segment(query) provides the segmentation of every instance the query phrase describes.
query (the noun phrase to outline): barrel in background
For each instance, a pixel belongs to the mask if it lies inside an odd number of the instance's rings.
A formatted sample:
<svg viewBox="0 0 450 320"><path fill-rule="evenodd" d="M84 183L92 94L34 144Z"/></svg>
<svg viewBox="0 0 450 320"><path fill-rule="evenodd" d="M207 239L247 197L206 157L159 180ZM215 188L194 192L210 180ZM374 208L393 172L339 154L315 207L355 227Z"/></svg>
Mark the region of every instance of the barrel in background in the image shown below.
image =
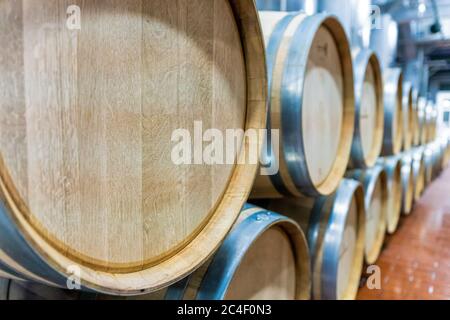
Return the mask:
<svg viewBox="0 0 450 320"><path fill-rule="evenodd" d="M177 165L171 158L171 136L176 129L185 129L193 133L194 121L202 120L204 129L263 129L266 125L266 71L263 41L254 0L144 1L88 1L83 3L82 30L72 31L66 28L65 1L4 1L0 2L0 38L7 44L0 51L1 68L0 86L5 89L0 106L1 113L0 210L0 261L25 279L64 287L72 265L80 266L83 285L92 290L124 295L153 291L184 277L204 262L224 239L248 196L258 165ZM258 142L252 141L237 149L236 159L241 159L253 149L258 149Z"/></svg>
<svg viewBox="0 0 450 320"><path fill-rule="evenodd" d="M408 151L412 147L413 141L413 132L415 129L413 102L413 88L411 82L407 81L404 81L403 86L403 97L402 101L403 109L403 145L402 147L403 151Z"/></svg>
<svg viewBox="0 0 450 320"><path fill-rule="evenodd" d="M376 162L381 152L383 142L384 124L383 82L380 64L377 55L372 51L367 49L363 50L354 51L353 57L353 61L355 88L355 124L349 168L364 168L372 167Z"/></svg>
<svg viewBox="0 0 450 320"><path fill-rule="evenodd" d="M381 251L386 231L386 218L389 202L387 175L382 166L377 165L372 168L365 170L354 170L347 173L347 178L351 178L357 180L363 185L364 193L364 199L366 216L365 221L365 260L368 265L375 263Z"/></svg>
<svg viewBox="0 0 450 320"><path fill-rule="evenodd" d="M387 176L388 186L388 207L386 215L387 226L386 229L389 234L394 234L397 229L401 215L402 203L402 164L401 160L399 156L390 156L392 157L381 158L378 163L383 166Z"/></svg>
<svg viewBox="0 0 450 320"><path fill-rule="evenodd" d="M276 198L284 195L299 197L304 195L309 196L327 195L335 191L345 171L349 159L354 123L354 94L352 65L350 49L345 33L337 19L323 14L308 16L303 13L292 14L279 12L261 11L260 15L265 41L269 80L270 103L269 120L269 128L279 130L280 140L280 154L276 153L277 148L273 148L268 156L271 163L279 161L279 172L272 176L258 176L253 189L252 198Z"/></svg>
<svg viewBox="0 0 450 320"><path fill-rule="evenodd" d="M269 202L268 207L289 216L300 224L307 236L312 263L313 298L317 300L328 300L355 299L359 285L359 281L364 260L365 207L363 189L357 181L343 179L337 191L331 195L317 198L273 200Z"/></svg>
<svg viewBox="0 0 450 320"><path fill-rule="evenodd" d="M383 70L384 88L384 112L385 116L384 123L384 134L382 151L382 155L385 156L397 155L402 149L403 137L403 74L401 68L387 68Z"/></svg>
<svg viewBox="0 0 450 320"><path fill-rule="evenodd" d="M411 212L414 200L414 182L413 163L411 155L407 154L403 154L401 158L402 164L402 213L408 216Z"/></svg>
<svg viewBox="0 0 450 320"><path fill-rule="evenodd" d="M422 148L418 148L411 150L412 163L413 177L413 186L414 184L413 193L414 201L418 201L422 195L424 191L426 183L426 173L425 171L426 167L424 155L424 152Z"/></svg>

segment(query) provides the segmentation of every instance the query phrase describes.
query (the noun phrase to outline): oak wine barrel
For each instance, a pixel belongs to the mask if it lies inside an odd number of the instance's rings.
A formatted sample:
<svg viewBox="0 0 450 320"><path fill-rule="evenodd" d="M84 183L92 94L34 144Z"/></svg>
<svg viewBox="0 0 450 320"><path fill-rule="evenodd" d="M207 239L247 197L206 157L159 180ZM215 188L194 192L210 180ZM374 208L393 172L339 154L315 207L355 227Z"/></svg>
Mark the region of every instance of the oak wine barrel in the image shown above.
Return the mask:
<svg viewBox="0 0 450 320"><path fill-rule="evenodd" d="M355 180L343 179L337 191L331 195L317 198L270 200L268 207L283 213L298 222L307 235L312 265L313 298L317 300L343 300L356 299L364 258L365 211L364 200L364 193L361 185Z"/></svg>
<svg viewBox="0 0 450 320"><path fill-rule="evenodd" d="M302 300L310 298L311 283L308 248L305 236L297 224L293 221L281 215L247 204L242 211L239 221L211 260L185 279L158 293L160 297L171 300L274 300Z"/></svg>
<svg viewBox="0 0 450 320"><path fill-rule="evenodd" d="M418 127L419 135L419 145L425 145L427 142L426 118L426 113L427 99L424 97L419 97L418 102L418 109L419 129Z"/></svg>
<svg viewBox="0 0 450 320"><path fill-rule="evenodd" d="M252 199L277 198L286 195L294 197L328 195L337 188L347 166L350 154L354 123L354 94L351 52L344 30L336 18L323 14L308 16L303 13L293 13L261 11L260 15L266 46L266 53L269 77L270 107L268 125L271 129L279 130L280 147L268 149L267 162L279 166L278 172L270 176L258 175L251 195Z"/></svg>
<svg viewBox="0 0 450 320"><path fill-rule="evenodd" d="M384 112L385 116L384 123L384 134L382 151L382 155L385 156L397 155L402 149L403 137L403 74L401 68L387 68L383 70L384 90Z"/></svg>
<svg viewBox="0 0 450 320"><path fill-rule="evenodd" d="M425 175L425 185L427 186L432 182L433 178L433 151L430 145L426 145L425 147L424 145L424 149Z"/></svg>
<svg viewBox="0 0 450 320"><path fill-rule="evenodd" d="M419 115L419 92L416 87L413 87L412 96L413 111L413 115L412 136L412 145L415 146L419 146L421 145L420 140L421 139L420 134L421 134L420 129L420 120L421 122Z"/></svg>
<svg viewBox="0 0 450 320"><path fill-rule="evenodd" d="M432 157L432 178L433 180L437 178L440 174L442 172L443 166L443 161L444 151L442 146L439 141L435 141L431 144L433 152Z"/></svg>
<svg viewBox="0 0 450 320"><path fill-rule="evenodd" d="M407 81L404 81L403 86L403 97L402 101L403 109L403 143L402 147L403 151L408 151L412 147L413 141L413 131L415 130L414 126L415 124L414 120L413 97L413 88L411 82Z"/></svg>
<svg viewBox="0 0 450 320"><path fill-rule="evenodd" d="M354 52L353 57L354 76L355 86L355 126L349 167L354 169L359 168L365 169L374 165L380 155L383 141L384 119L383 84L382 74L380 64L377 55L371 50L364 49Z"/></svg>
<svg viewBox="0 0 450 320"><path fill-rule="evenodd" d="M432 101L428 101L428 103L425 111L426 125L426 142L429 143L433 142L436 138L437 115L436 107Z"/></svg>
<svg viewBox="0 0 450 320"><path fill-rule="evenodd" d="M388 207L386 215L387 227L387 232L390 234L394 234L397 229L401 214L402 204L402 165L400 157L396 156L390 156L392 157L381 158L378 163L383 166L385 170L387 176L388 186Z"/></svg>
<svg viewBox="0 0 450 320"><path fill-rule="evenodd" d="M412 167L413 163L411 156L408 154L401 154L402 168L402 213L408 216L411 212L414 200L414 176Z"/></svg>
<svg viewBox="0 0 450 320"><path fill-rule="evenodd" d="M364 199L366 213L365 224L365 262L370 265L376 262L381 251L385 236L387 223L386 222L386 218L389 204L387 176L383 167L377 165L372 168L365 170L355 170L348 172L346 176L360 182L363 186L365 196Z"/></svg>
<svg viewBox="0 0 450 320"><path fill-rule="evenodd" d="M425 180L426 180L425 163L424 153L422 148L417 148L412 150L411 149L412 165L414 186L413 189L414 201L418 201L422 195L424 191L426 183Z"/></svg>
<svg viewBox="0 0 450 320"><path fill-rule="evenodd" d="M84 289L119 295L134 295L157 290L181 279L205 262L227 235L249 194L258 164L241 164L249 152L259 147L259 142L239 140L236 155L239 165L176 164L171 157L173 132L181 128L193 133L194 121L202 121L204 128L248 130L266 128L266 70L263 40L254 0L138 1L83 1L80 9L81 29L67 28L66 1L0 1L0 39L4 45L0 51L0 86L3 91L0 104L0 195L0 262L24 279L64 287L74 267L79 268Z"/></svg>

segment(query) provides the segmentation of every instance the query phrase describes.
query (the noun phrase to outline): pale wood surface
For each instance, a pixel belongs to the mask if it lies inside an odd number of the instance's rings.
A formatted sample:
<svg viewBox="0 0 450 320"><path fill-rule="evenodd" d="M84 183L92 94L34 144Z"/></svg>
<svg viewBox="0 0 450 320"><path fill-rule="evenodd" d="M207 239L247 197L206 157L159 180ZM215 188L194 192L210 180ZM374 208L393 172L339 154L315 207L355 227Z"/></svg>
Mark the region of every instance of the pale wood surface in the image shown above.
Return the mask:
<svg viewBox="0 0 450 320"><path fill-rule="evenodd" d="M377 87L374 69L370 62L367 67L364 81L362 91L360 111L360 129L363 152L366 155L372 155L376 137L379 131L377 127L378 121L378 114L380 111L378 108L379 97L377 97Z"/></svg>
<svg viewBox="0 0 450 320"><path fill-rule="evenodd" d="M203 120L203 127L261 129L265 125L266 77L262 39L253 0L142 1L138 0L78 1L0 1L0 38L5 46L0 52L1 67L0 83L6 90L0 104L1 156L0 167L2 196L17 226L34 249L62 275L75 261L82 269L84 283L89 287L116 294L132 294L156 290L192 272L215 250L231 227L248 195L257 167L256 163L235 166L175 166L170 159L172 129L178 128L192 129L194 120ZM73 4L81 5L81 30L71 31L66 28L67 7ZM256 150L260 142L248 141L237 156L242 161L246 150Z"/></svg>
<svg viewBox="0 0 450 320"><path fill-rule="evenodd" d="M396 231L399 220L401 214L402 196L402 191L401 168L401 164L399 160L392 176L388 181L388 188L389 192L388 199L388 209L386 214L387 226L387 230L389 233L393 233Z"/></svg>
<svg viewBox="0 0 450 320"><path fill-rule="evenodd" d="M366 262L370 264L375 262L379 255L385 234L386 228L386 212L388 204L387 191L387 186L385 176L380 174L377 178L374 187L370 202L367 207L366 222L365 239Z"/></svg>
<svg viewBox="0 0 450 320"><path fill-rule="evenodd" d="M358 222L358 208L355 199L352 199L349 209L344 231L344 235L340 250L340 258L338 264L337 287L337 294L339 299L345 299L349 289L349 285L352 283L352 279L351 279L355 262L355 256L357 248Z"/></svg>
<svg viewBox="0 0 450 320"><path fill-rule="evenodd" d="M335 39L328 29L321 27L317 32L309 54L304 86L302 112L303 141L306 155L306 160L313 183L319 185L327 178L334 166L340 145L344 106L344 85L341 59Z"/></svg>
<svg viewBox="0 0 450 320"><path fill-rule="evenodd" d="M289 239L282 229L275 227L268 230L255 241L247 252L234 276L226 295L224 299L233 300L262 300L269 299L294 300L296 296L296 266L293 249Z"/></svg>

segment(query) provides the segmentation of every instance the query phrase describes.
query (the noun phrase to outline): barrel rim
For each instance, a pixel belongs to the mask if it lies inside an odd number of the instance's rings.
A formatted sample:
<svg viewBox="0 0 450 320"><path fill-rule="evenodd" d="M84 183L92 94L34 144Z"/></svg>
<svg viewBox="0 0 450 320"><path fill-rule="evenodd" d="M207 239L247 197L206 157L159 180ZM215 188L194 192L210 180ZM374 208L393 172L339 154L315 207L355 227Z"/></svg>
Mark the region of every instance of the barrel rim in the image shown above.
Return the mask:
<svg viewBox="0 0 450 320"><path fill-rule="evenodd" d="M355 121L353 139L351 150L351 163L353 168L368 168L373 166L376 162L382 150L384 127L384 107L383 84L382 72L380 63L377 54L373 51L369 49L361 49L353 56L355 91ZM376 87L375 87L377 102L376 124L372 147L370 151L366 154L363 147L360 134L361 130L360 125L360 116L362 93L364 81L370 65L374 73Z"/></svg>
<svg viewBox="0 0 450 320"><path fill-rule="evenodd" d="M6 210L1 210L7 220L12 222L18 232L17 241L23 240L28 248L24 250L35 256L50 271L49 278L55 278L57 282L61 284L61 279L71 276L67 269L75 264L81 269L83 286L107 294L128 295L141 294L157 290L173 283L191 272L205 261L220 244L232 226L237 217L242 206L251 190L251 183L257 172L257 165L250 164L236 165L227 188L209 220L193 239L176 253L155 265L143 266L136 270L128 270L91 266L84 261L68 256L67 250L59 248L46 237L38 232L29 219L29 210L24 204L0 155L0 181L1 197ZM247 109L245 129L266 129L266 115L267 103L267 83L266 66L264 52L264 44L257 11L253 0L229 0L228 3L233 13L241 38L241 44L246 64L247 84ZM239 157L245 156L246 151L253 147L260 148L262 141L245 145ZM253 61L248 62L251 56Z"/></svg>

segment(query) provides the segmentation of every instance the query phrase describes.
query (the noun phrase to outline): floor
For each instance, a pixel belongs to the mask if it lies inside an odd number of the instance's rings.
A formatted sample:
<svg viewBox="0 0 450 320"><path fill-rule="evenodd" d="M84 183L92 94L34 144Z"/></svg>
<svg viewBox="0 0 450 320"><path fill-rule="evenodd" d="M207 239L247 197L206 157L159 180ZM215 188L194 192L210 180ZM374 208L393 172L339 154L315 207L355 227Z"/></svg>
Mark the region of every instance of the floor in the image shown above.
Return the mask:
<svg viewBox="0 0 450 320"><path fill-rule="evenodd" d="M361 288L358 299L362 300L373 299L398 300L402 299L421 300L433 299L442 300L450 300L450 168L445 171L428 187L421 200L417 203L411 216L402 218L399 228L396 234L387 238L385 242L385 247L377 264L380 268L381 274L381 289L368 289L366 283L367 275L361 280Z"/></svg>

